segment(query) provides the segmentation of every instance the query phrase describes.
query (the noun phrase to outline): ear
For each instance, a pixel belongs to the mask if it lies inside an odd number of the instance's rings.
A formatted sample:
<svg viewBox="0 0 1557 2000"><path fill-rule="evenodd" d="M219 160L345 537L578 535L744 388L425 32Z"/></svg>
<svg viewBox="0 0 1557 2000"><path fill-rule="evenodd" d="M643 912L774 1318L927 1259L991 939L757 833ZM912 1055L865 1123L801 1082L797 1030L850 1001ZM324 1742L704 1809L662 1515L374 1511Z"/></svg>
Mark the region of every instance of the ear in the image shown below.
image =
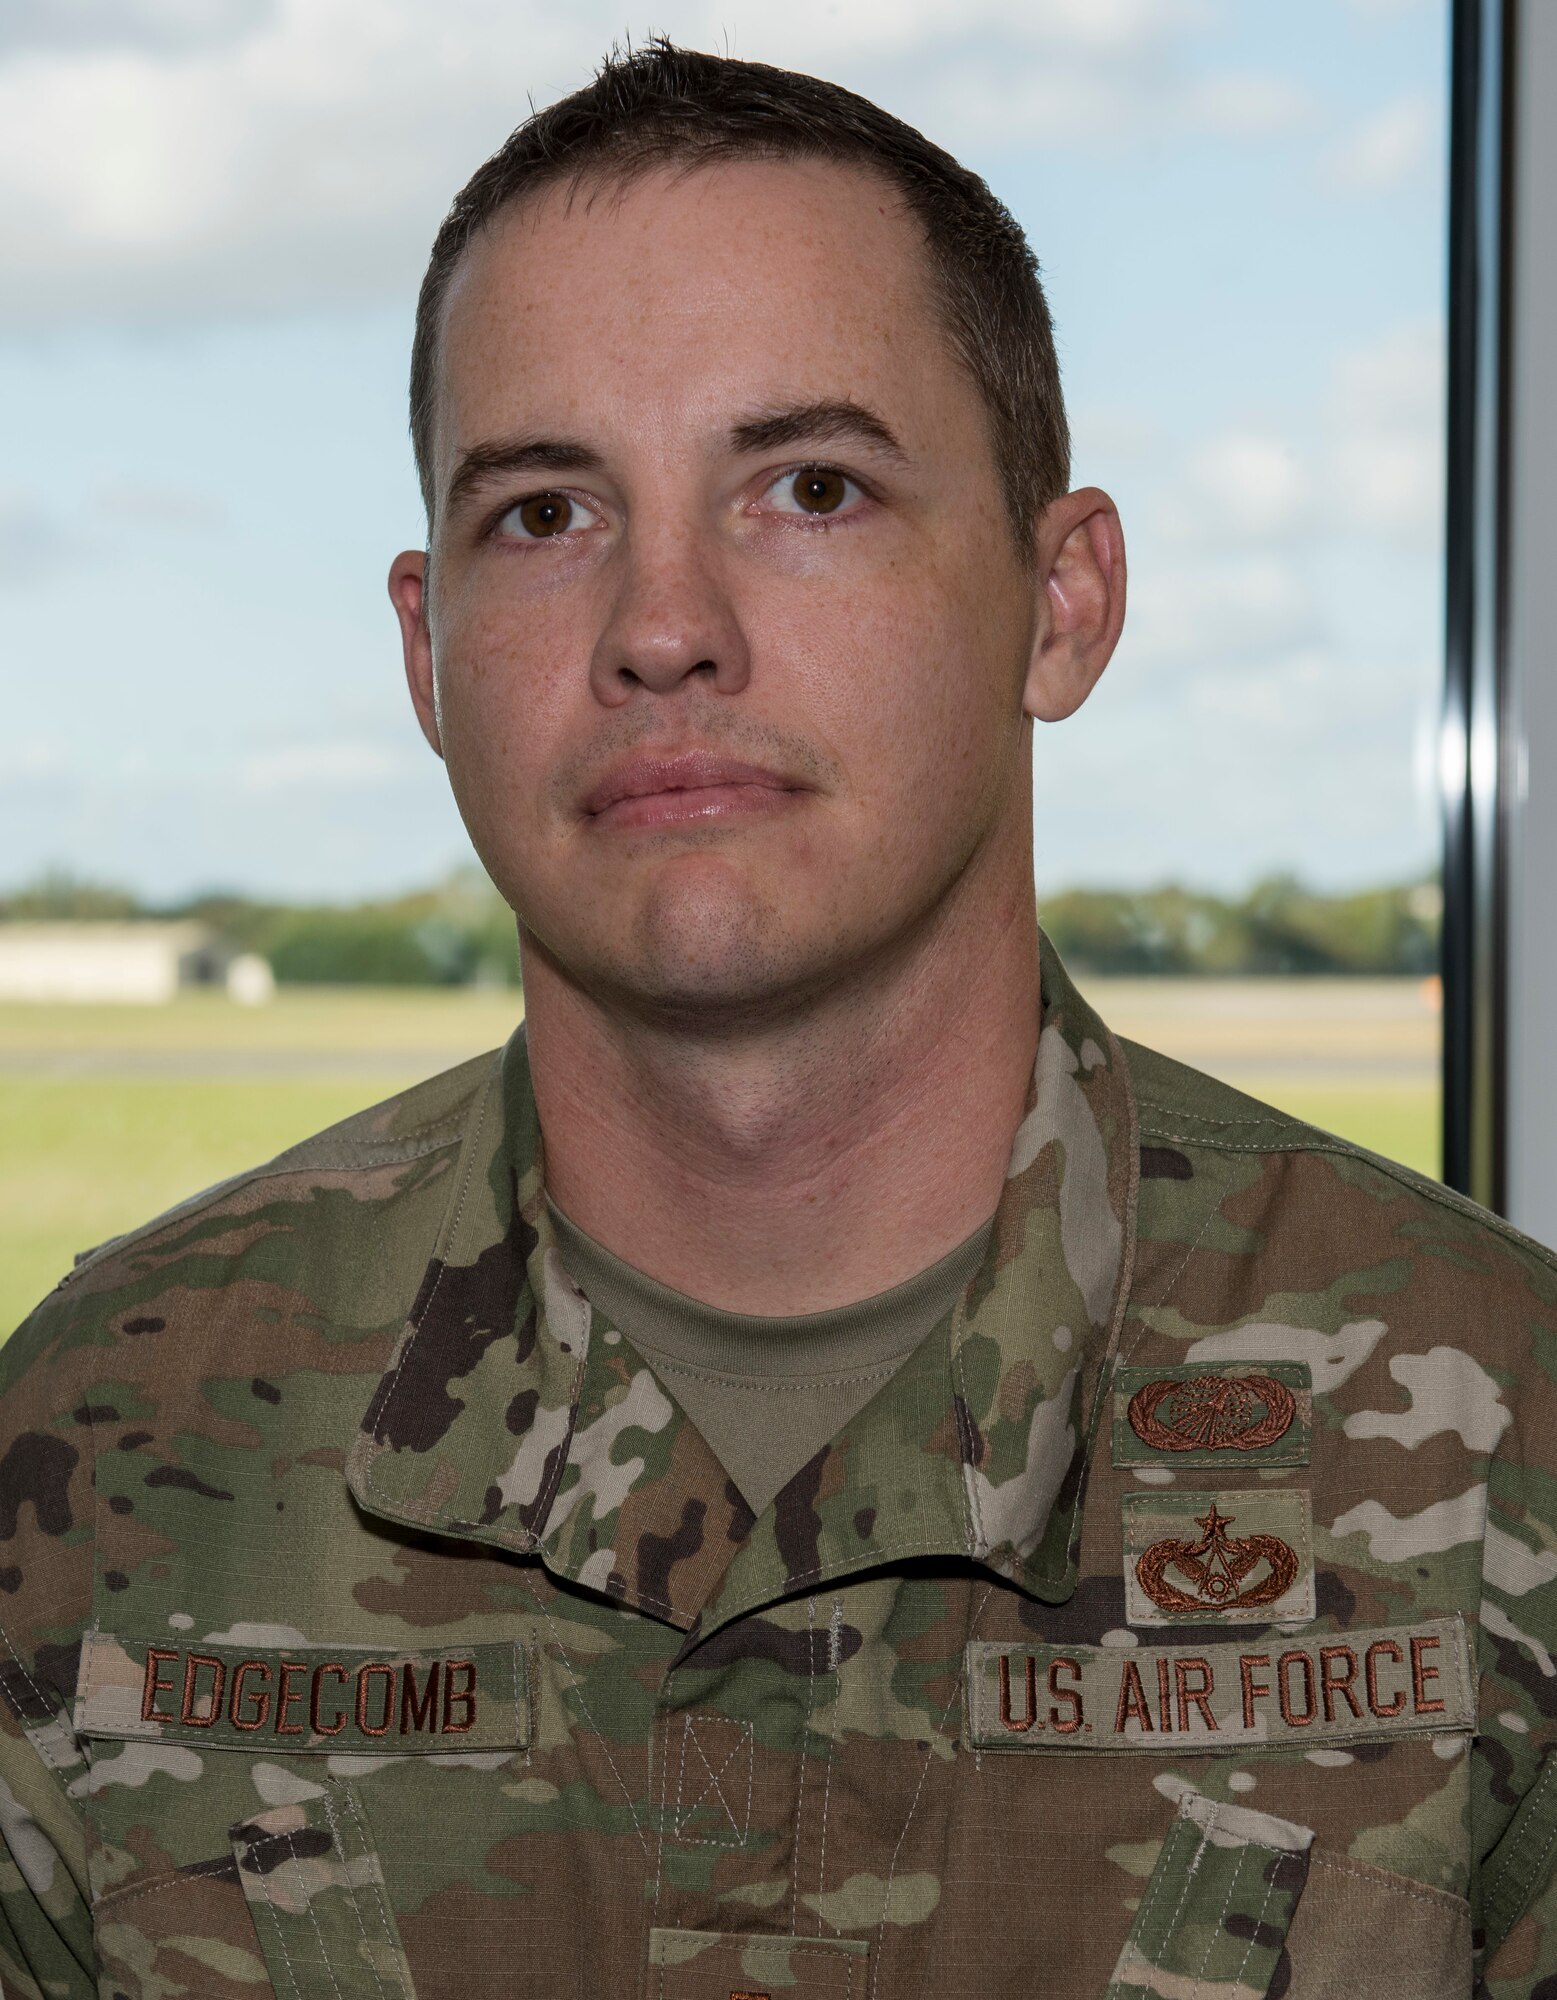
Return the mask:
<svg viewBox="0 0 1557 2000"><path fill-rule="evenodd" d="M443 755L439 733L431 635L427 614L426 557L423 551L405 551L396 557L389 572L388 588L401 630L405 673L415 712L424 737L437 755Z"/></svg>
<svg viewBox="0 0 1557 2000"><path fill-rule="evenodd" d="M1023 693L1023 711L1036 720L1051 722L1067 718L1085 701L1113 654L1123 623L1126 595L1126 565L1122 527L1114 502L1098 488L1081 488L1053 502L1037 524L1035 578L1042 592L1036 635Z"/></svg>

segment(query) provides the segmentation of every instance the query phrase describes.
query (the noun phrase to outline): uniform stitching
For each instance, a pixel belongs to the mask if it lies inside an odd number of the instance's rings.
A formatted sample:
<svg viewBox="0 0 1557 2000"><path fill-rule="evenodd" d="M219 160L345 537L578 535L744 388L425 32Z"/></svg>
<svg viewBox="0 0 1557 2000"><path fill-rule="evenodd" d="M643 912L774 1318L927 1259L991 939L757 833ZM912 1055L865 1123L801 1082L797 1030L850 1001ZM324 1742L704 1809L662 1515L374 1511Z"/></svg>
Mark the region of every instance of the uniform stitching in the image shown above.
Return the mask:
<svg viewBox="0 0 1557 2000"><path fill-rule="evenodd" d="M679 1763L676 1809L676 1835L690 1843L725 1846L731 1843L713 1836L687 1832L686 1828L697 1809L707 1803L710 1786L736 1835L736 1844L744 1844L749 1832L754 1772L754 1730L751 1724L737 1723L738 1737L715 1772L712 1759L696 1735L694 1724L702 1721L729 1727L728 1718L709 1713L685 1716L681 1758ZM748 1786L744 1821L740 1821L725 1796L720 1781L744 1750L747 1756ZM696 1749L709 1780L683 1810L682 1801L686 1772L686 1751L689 1743Z"/></svg>
<svg viewBox="0 0 1557 2000"><path fill-rule="evenodd" d="M347 1854L330 1789L321 1796L321 1807L342 1862L344 1887L359 1927L370 1972L381 1996L386 1993L381 1974L373 1957L370 1938L361 1906L350 1876L351 1859ZM359 1820L356 1825L364 1859L369 1849Z"/></svg>
<svg viewBox="0 0 1557 2000"><path fill-rule="evenodd" d="M663 1878L663 1870L669 1815L668 1778L670 1761L668 1749L670 1717L667 1712L658 1721L657 1732L662 1742L659 1773L658 1836L654 1890L651 1911L651 1928L657 1926ZM655 1792L654 1747L657 1729L651 1727L649 1754L649 1797L652 1808ZM664 1969L662 1965L659 1985L663 1993Z"/></svg>
<svg viewBox="0 0 1557 2000"><path fill-rule="evenodd" d="M886 1929L890 1908L891 1890L902 1849L934 1757L934 1740L927 1747L918 1782L893 1851L883 1896L882 1913L877 1929L877 1945L871 1983L872 2000L879 1994L880 1970L883 1959ZM943 1735L946 1721L953 1707L961 1704L966 1670L965 1663L960 1667L952 1693L941 1713L935 1732L937 1736ZM970 1631L976 1627L995 1586L988 1585L974 1612L970 1625Z"/></svg>
<svg viewBox="0 0 1557 2000"><path fill-rule="evenodd" d="M1538 1835L1540 1829L1532 1811L1531 1818L1516 1840L1487 1888L1485 1901L1489 1905L1496 1903L1505 1881L1511 1876L1526 1886L1537 1877L1557 1842L1557 1820L1552 1826L1534 1867L1519 1866L1516 1874L1516 1863L1520 1863L1527 1852L1533 1835ZM1551 1769L1548 1765L1527 1797L1533 1801L1538 1793L1547 1787Z"/></svg>
<svg viewBox="0 0 1557 2000"><path fill-rule="evenodd" d="M584 1349L571 1386L567 1429L562 1441L563 1449L556 1452L554 1470L538 1491L534 1504L536 1522L545 1523L549 1517L564 1477L571 1464L580 1412L580 1402L588 1348L588 1336L586 1332ZM543 1535L531 1531L529 1547L540 1547Z"/></svg>
<svg viewBox="0 0 1557 2000"><path fill-rule="evenodd" d="M268 1911L283 1965L294 1994L302 2000L301 1991L286 1943L278 1907L272 1895L268 1871L260 1869L255 1871L258 1875L258 1884L265 1906ZM251 1853L257 1843L251 1839L249 1844Z"/></svg>
<svg viewBox="0 0 1557 2000"><path fill-rule="evenodd" d="M1199 2000L1207 1968L1250 1854L1255 1852L1274 1855L1283 1851L1262 1843L1250 1841L1244 1844L1233 1867L1222 1907L1207 1939L1206 1947L1191 1990L1190 2000ZM1255 1936L1251 1935L1234 1977L1235 1984L1239 1982L1254 1948ZM1255 1923L1255 1934L1263 1923L1275 1885L1268 1881L1259 1916ZM1214 1811L1209 1817L1213 1820L1219 1815Z"/></svg>
<svg viewBox="0 0 1557 2000"><path fill-rule="evenodd" d="M0 1644L4 1645L30 1690L49 1713L49 1718L64 1723L65 1711L63 1705L57 1705L47 1696L29 1671L23 1658L5 1630L0 1624ZM56 1774L63 1768L62 1764L29 1735L28 1740L42 1761ZM91 1632L86 1637L86 1650L90 1652Z"/></svg>
<svg viewBox="0 0 1557 2000"><path fill-rule="evenodd" d="M1166 1871L1158 1873L1164 1859L1160 1848L1146 1898L1140 1909L1131 1936L1138 1932L1144 1936L1146 1922L1156 1903L1167 1878ZM1122 1991L1122 1983L1117 1973L1111 1981L1104 2000L1116 2000ZM1176 1825L1171 1827L1163 1843L1165 1848L1174 1838L1179 1829Z"/></svg>
<svg viewBox="0 0 1557 2000"><path fill-rule="evenodd" d="M1244 1954L1234 1975L1234 1984L1241 1984L1243 1974L1251 1959L1260 1930L1263 1926L1277 1885L1273 1875L1267 1878L1266 1889L1258 1917L1253 1924ZM1221 1929L1232 1900L1233 1890L1243 1869L1248 1849L1234 1871L1227 1898L1218 1920L1217 1931ZM1197 2000L1206 1966L1209 1962L1216 1932L1208 1942L1204 1961L1190 2000ZM1274 1854L1281 1851L1261 1846L1258 1851Z"/></svg>
<svg viewBox="0 0 1557 2000"><path fill-rule="evenodd" d="M756 1947L756 1955L760 1956L763 1951L783 1951L788 1957L817 1957L836 1963L839 1958L854 1962L862 1955L838 1950L836 1945L824 1940L815 1945L803 1940L759 1934L738 1934L744 1947Z"/></svg>
<svg viewBox="0 0 1557 2000"><path fill-rule="evenodd" d="M1538 1877L1557 1842L1557 1823L1552 1826L1533 1866L1528 1865L1526 1859L1532 1837L1539 1834L1540 1827L1532 1820L1516 1840L1512 1849L1488 1887L1486 1900L1489 1905L1496 1902L1505 1883L1512 1876L1517 1884L1527 1885Z"/></svg>
<svg viewBox="0 0 1557 2000"><path fill-rule="evenodd" d="M516 1746L522 1737L526 1764L531 1762L531 1730L528 1726L528 1655L519 1640L512 1643L513 1704L515 1739ZM524 1710L520 1709L522 1693L524 1698Z"/></svg>
<svg viewBox="0 0 1557 2000"><path fill-rule="evenodd" d="M378 1906L378 1922L384 1926L384 1940L390 1949L394 1966L394 1982L406 2000L413 2000L406 1982L406 1965L404 1961L404 1948L384 1896L384 1881L381 1874L369 1874L368 1879L374 1900ZM356 1827L356 1838L362 1842L362 1852L368 1852L368 1831L362 1822L362 1813L356 1802L356 1795L347 1783L341 1789L346 1799L346 1807Z"/></svg>
<svg viewBox="0 0 1557 2000"><path fill-rule="evenodd" d="M594 1723L582 1691L582 1681L561 1638L548 1606L538 1596L536 1600L552 1633L554 1641L572 1677L572 1691L577 1695L580 1708L624 1797L635 1829L647 1855L648 1842L639 1819L633 1799L611 1755L606 1739Z"/></svg>
<svg viewBox="0 0 1557 2000"><path fill-rule="evenodd" d="M814 1595L808 1597L806 1610L809 1666L808 1698L801 1734L801 1749L791 1870L791 1934L797 1934L799 1877L803 1842L804 1804L809 1746L810 1721L815 1707L816 1677L815 1619L816 1600Z"/></svg>
<svg viewBox="0 0 1557 2000"><path fill-rule="evenodd" d="M165 1872L152 1881L123 1891L110 1891L94 1897L92 1907L95 1916L99 1912L110 1909L117 1909L120 1905L185 1882L187 1878L177 1868Z"/></svg>
<svg viewBox="0 0 1557 2000"><path fill-rule="evenodd" d="M1137 1098L1139 1108L1161 1112L1169 1118L1187 1119L1223 1127L1263 1125L1273 1125L1279 1128L1293 1129L1293 1120L1274 1110L1258 1118L1229 1119L1198 1113L1154 1100Z"/></svg>
<svg viewBox="0 0 1557 2000"><path fill-rule="evenodd" d="M820 1938L822 1924L821 1901L825 1893L825 1869L831 1780L835 1758L837 1705L841 1700L841 1633L844 1605L841 1597L834 1597L829 1626L829 1660L835 1708L834 1725L828 1732L823 1801L818 1879L817 1934Z"/></svg>
<svg viewBox="0 0 1557 2000"><path fill-rule="evenodd" d="M1156 1128L1144 1128L1141 1136L1203 1146L1224 1153L1274 1153L1289 1149L1276 1148L1255 1142L1221 1141L1207 1136L1160 1130ZM1349 1157L1362 1157L1343 1144L1318 1141L1295 1150L1332 1153Z"/></svg>
<svg viewBox="0 0 1557 2000"><path fill-rule="evenodd" d="M376 1876L369 1877L386 1943L390 1949L396 1982L406 2000L411 2000L402 1963L402 1952L385 1899L382 1881ZM357 1830L357 1835L365 1857L369 1851L369 1843L356 1799L349 1786L341 1786L340 1791ZM354 1907L357 1898L353 1889ZM374 1966L375 1978L379 1976Z"/></svg>
<svg viewBox="0 0 1557 2000"><path fill-rule="evenodd" d="M1369 1871L1343 1860L1316 1853L1311 1857L1310 1866L1350 1875L1388 1892L1423 1902L1456 1915L1464 1914L1462 1901L1448 1892L1434 1892L1425 1885L1415 1886L1383 1879L1382 1874Z"/></svg>
<svg viewBox="0 0 1557 2000"><path fill-rule="evenodd" d="M305 1903L318 1945L320 1955L337 2000L344 2000L332 1965L319 1920L314 1897L306 1893L306 1884L299 1884L303 1890ZM301 1874L301 1860L296 1847L296 1831L287 1834L288 1845ZM332 1829L332 1842L341 1856L343 1872L343 1884L350 1896L350 1887L345 1878L345 1857Z"/></svg>
<svg viewBox="0 0 1557 2000"><path fill-rule="evenodd" d="M279 1178L317 1172L349 1171L356 1168L372 1171L410 1162L458 1142L463 1135L462 1128L455 1126L420 1137L416 1142L389 1139L359 1141L351 1150L335 1153L319 1153L285 1163L267 1173L243 1178Z"/></svg>
<svg viewBox="0 0 1557 2000"><path fill-rule="evenodd" d="M1195 1824L1181 1814L1170 1827L1159 1850L1146 1896L1129 1936L1144 1935L1147 1921L1167 1880L1167 1871L1163 1866L1163 1852L1174 1840L1182 1826ZM1105 1996L1105 2000L1118 2000L1122 1993L1122 1982L1116 1971ZM1199 1858L1200 1846L1196 1847L1184 1888L1185 1895ZM1164 1938L1170 1937L1178 1914L1176 1910ZM1200 1845L1204 1843L1203 1832Z"/></svg>
<svg viewBox="0 0 1557 2000"><path fill-rule="evenodd" d="M1173 1939L1202 1861L1209 1838L1208 1830L1197 1825L1198 1839L1187 1864L1184 1881L1178 1898L1163 1934L1161 1948L1164 1952ZM1144 1910L1142 1916L1142 1935L1144 1941ZM1184 1824L1197 1824L1187 1819Z"/></svg>

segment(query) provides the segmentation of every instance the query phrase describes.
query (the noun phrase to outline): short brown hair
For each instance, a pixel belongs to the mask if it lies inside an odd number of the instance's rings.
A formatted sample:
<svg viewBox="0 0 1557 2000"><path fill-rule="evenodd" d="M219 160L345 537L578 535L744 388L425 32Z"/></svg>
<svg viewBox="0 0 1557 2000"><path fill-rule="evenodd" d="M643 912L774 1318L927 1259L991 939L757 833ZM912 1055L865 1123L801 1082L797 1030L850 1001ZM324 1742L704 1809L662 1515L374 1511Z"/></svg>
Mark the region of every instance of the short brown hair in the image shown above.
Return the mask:
<svg viewBox="0 0 1557 2000"><path fill-rule="evenodd" d="M981 179L907 124L837 84L769 66L685 50L658 36L640 49L612 53L589 85L532 116L481 166L456 198L435 239L417 305L410 383L410 432L429 523L434 515L431 439L442 303L455 270L474 236L509 204L562 182L574 190L591 175L623 183L666 163L687 169L739 158L846 162L874 172L896 189L923 229L935 288L951 344L984 398L1007 508L1019 545L1027 548L1037 514L1069 486L1069 438L1049 313L1035 257L1019 225Z"/></svg>

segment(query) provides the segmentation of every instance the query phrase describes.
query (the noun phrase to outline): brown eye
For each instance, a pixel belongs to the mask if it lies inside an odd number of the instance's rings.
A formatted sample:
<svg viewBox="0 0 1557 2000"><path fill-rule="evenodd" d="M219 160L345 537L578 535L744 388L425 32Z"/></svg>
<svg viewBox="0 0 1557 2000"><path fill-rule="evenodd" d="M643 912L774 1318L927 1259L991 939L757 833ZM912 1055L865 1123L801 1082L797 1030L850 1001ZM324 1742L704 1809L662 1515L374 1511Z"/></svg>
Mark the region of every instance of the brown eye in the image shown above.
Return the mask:
<svg viewBox="0 0 1557 2000"><path fill-rule="evenodd" d="M564 496L556 494L541 494L530 497L511 511L517 515L523 534L535 538L547 538L563 532L572 524L574 504Z"/></svg>
<svg viewBox="0 0 1557 2000"><path fill-rule="evenodd" d="M814 515L830 514L842 505L847 496L848 482L840 472L822 468L809 468L795 475L791 485L792 496L801 510Z"/></svg>

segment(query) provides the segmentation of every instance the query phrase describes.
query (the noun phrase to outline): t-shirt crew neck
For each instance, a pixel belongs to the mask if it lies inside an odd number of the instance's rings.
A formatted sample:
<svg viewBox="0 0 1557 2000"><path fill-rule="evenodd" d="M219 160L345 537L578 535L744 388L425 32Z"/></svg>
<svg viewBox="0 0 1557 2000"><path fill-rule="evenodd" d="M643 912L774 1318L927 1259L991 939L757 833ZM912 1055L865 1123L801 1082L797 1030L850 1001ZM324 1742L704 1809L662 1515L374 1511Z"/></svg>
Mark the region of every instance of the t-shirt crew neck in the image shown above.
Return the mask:
<svg viewBox="0 0 1557 2000"><path fill-rule="evenodd" d="M724 1311L665 1286L614 1255L548 1201L562 1261L583 1294L639 1351L709 1444L754 1512L760 1514L786 1483L867 1403L955 1304L984 1257L994 1218L924 1271L874 1297L818 1313L790 1316L750 1315Z"/></svg>

